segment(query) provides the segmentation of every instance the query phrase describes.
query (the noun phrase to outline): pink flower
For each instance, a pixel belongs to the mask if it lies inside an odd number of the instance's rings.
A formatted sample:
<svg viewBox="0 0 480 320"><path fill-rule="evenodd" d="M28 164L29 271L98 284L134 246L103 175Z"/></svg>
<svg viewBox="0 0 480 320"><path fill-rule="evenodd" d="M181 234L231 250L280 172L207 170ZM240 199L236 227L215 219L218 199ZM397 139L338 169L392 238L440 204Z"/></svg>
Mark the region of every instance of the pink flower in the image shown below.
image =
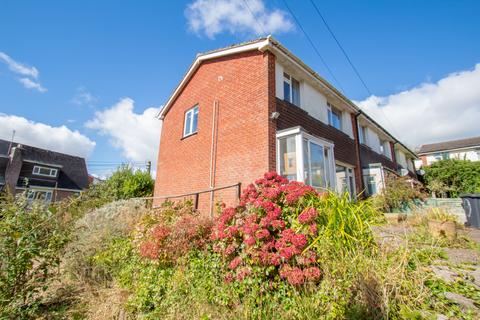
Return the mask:
<svg viewBox="0 0 480 320"><path fill-rule="evenodd" d="M312 235L317 235L318 231L317 225L314 223L312 223L309 227L309 231L310 231Z"/></svg>
<svg viewBox="0 0 480 320"><path fill-rule="evenodd" d="M142 257L147 258L154 260L154 259L158 259L159 255L159 247L156 243L152 242L145 242L140 245L140 254Z"/></svg>
<svg viewBox="0 0 480 320"><path fill-rule="evenodd" d="M321 272L319 268L317 267L309 267L311 268L307 268L303 271L304 277L311 281L315 281L319 280L321 276Z"/></svg>
<svg viewBox="0 0 480 320"><path fill-rule="evenodd" d="M291 239L292 244L296 247L300 249L304 248L305 247L307 243L307 239L305 235L303 234L295 234Z"/></svg>
<svg viewBox="0 0 480 320"><path fill-rule="evenodd" d="M237 280L241 281L247 277L247 276L251 274L251 272L250 268L246 267L245 267L241 269L237 275Z"/></svg>
<svg viewBox="0 0 480 320"><path fill-rule="evenodd" d="M234 278L232 274L231 273L227 273L224 278L224 280L226 283L230 283L232 282Z"/></svg>
<svg viewBox="0 0 480 320"><path fill-rule="evenodd" d="M275 220L271 222L271 226L276 229L281 230L285 228L285 222L282 220Z"/></svg>
<svg viewBox="0 0 480 320"><path fill-rule="evenodd" d="M256 237L258 239L262 239L267 237L271 234L270 233L267 229L262 229L258 231L257 230Z"/></svg>
<svg viewBox="0 0 480 320"><path fill-rule="evenodd" d="M235 258L230 262L229 267L232 270L236 269L240 264L242 261L241 257L237 257Z"/></svg>
<svg viewBox="0 0 480 320"><path fill-rule="evenodd" d="M298 217L298 221L303 224L307 224L313 221L318 215L318 213L316 209L314 208L306 208Z"/></svg>
<svg viewBox="0 0 480 320"><path fill-rule="evenodd" d="M245 237L244 243L248 246L253 246L256 242L255 238L251 236L250 236L246 238Z"/></svg>
<svg viewBox="0 0 480 320"><path fill-rule="evenodd" d="M232 244L231 244L225 249L224 253L226 256L231 255L235 250L236 249L234 245Z"/></svg>

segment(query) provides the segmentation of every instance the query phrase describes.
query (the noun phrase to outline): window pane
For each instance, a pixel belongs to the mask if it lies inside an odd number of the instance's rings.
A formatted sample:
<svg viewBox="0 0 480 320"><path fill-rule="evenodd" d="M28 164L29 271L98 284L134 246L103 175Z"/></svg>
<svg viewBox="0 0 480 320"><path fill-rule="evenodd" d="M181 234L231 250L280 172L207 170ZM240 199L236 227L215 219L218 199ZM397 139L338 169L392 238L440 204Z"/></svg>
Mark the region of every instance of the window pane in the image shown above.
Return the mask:
<svg viewBox="0 0 480 320"><path fill-rule="evenodd" d="M191 133L193 133L197 131L198 121L198 107L196 107L193 109L193 113L192 128Z"/></svg>
<svg viewBox="0 0 480 320"><path fill-rule="evenodd" d="M341 194L347 192L348 192L347 176L347 172L345 167L338 165L337 164L336 168L337 192Z"/></svg>
<svg viewBox="0 0 480 320"><path fill-rule="evenodd" d="M310 168L309 157L310 159L309 152L309 146L308 141L307 139L303 139L303 153L304 173L304 183L309 185L311 184L310 177Z"/></svg>
<svg viewBox="0 0 480 320"><path fill-rule="evenodd" d="M298 81L292 78L292 103L298 106L300 106L300 85Z"/></svg>
<svg viewBox="0 0 480 320"><path fill-rule="evenodd" d="M324 168L324 152L323 147L314 143L310 143L310 165L311 185L315 187L325 187L325 183L324 179L325 175Z"/></svg>
<svg viewBox="0 0 480 320"><path fill-rule="evenodd" d="M295 136L283 138L279 138L280 170L280 174L290 180L297 180L296 152L295 149Z"/></svg>
<svg viewBox="0 0 480 320"><path fill-rule="evenodd" d="M340 130L341 128L341 116L339 112L332 110L331 114L331 118L332 122L331 125L336 128Z"/></svg>
<svg viewBox="0 0 480 320"><path fill-rule="evenodd" d="M191 133L190 128L191 128L191 124L192 118L191 120L192 112L190 111L189 110L186 114L185 122L184 135L187 135Z"/></svg>
<svg viewBox="0 0 480 320"><path fill-rule="evenodd" d="M324 154L325 162L324 160L325 166L325 178L324 176L325 183L325 187L329 188L333 185L332 184L330 180L331 175L330 172L331 171L330 166L330 154L329 149L328 147L324 147Z"/></svg>
<svg viewBox="0 0 480 320"><path fill-rule="evenodd" d="M286 81L284 81L284 100L291 102L290 91L290 83L289 83Z"/></svg>

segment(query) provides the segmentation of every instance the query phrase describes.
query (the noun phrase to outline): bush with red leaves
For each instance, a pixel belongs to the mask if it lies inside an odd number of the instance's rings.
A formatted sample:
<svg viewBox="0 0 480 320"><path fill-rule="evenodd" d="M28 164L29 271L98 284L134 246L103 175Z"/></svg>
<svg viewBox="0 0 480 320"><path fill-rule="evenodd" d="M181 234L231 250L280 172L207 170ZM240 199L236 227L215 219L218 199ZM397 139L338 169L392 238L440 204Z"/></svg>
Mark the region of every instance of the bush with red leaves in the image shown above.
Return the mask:
<svg viewBox="0 0 480 320"><path fill-rule="evenodd" d="M307 247L317 235L317 226L315 220L321 214L314 208L307 207L306 197L319 197L315 189L298 182L291 182L273 172L265 173L264 179L259 179L245 189L241 197L240 205L234 208L225 208L216 221L212 234L213 249L223 256L226 270L225 281L242 280L253 273L265 275L271 279L278 278L287 280L292 285L301 285L308 282L318 282L321 276L321 272L317 265L316 253Z"/></svg>
<svg viewBox="0 0 480 320"><path fill-rule="evenodd" d="M173 263L180 257L186 254L193 249L201 249L205 248L210 239L213 223L212 219L194 213L193 209L189 210L183 209L180 215L174 219L168 215L168 219L164 219L162 212L157 213L145 220L150 222L145 226L141 226L138 238L139 240L139 249L141 257L158 261L162 263Z"/></svg>

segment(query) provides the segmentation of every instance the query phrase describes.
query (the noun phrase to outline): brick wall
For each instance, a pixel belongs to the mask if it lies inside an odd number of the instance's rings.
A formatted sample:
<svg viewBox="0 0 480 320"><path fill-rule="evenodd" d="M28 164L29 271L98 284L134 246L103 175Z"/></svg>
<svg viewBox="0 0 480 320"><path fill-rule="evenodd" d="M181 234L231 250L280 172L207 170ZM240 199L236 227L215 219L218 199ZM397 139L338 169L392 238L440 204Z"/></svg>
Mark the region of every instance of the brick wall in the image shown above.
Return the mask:
<svg viewBox="0 0 480 320"><path fill-rule="evenodd" d="M283 130L297 126L301 126L306 132L333 142L334 144L334 153L335 159L351 165L356 166L356 156L354 140L349 137L348 135L337 129L321 122L311 116L304 110L286 101L277 98L277 111L280 112L280 116L277 120L277 130Z"/></svg>
<svg viewBox="0 0 480 320"><path fill-rule="evenodd" d="M268 82L275 78L271 69L274 64L273 54L252 51L206 61L201 64L174 102L164 119L161 136L155 190L155 196L175 195L208 189L210 185L213 117L214 103L218 103L216 138L214 186L218 187L241 182L244 186L258 178L265 172L275 167L274 159L271 155L272 147L271 143L275 138L275 131L270 126L274 123L268 117L274 106L272 95L276 85ZM199 105L198 126L198 134L182 139L185 112L195 105ZM216 192L216 200L222 199L231 205L237 197L233 189ZM205 194L200 197L199 209L204 213L209 207L209 194Z"/></svg>
<svg viewBox="0 0 480 320"><path fill-rule="evenodd" d="M377 153L367 146L362 144L360 146L361 163L363 168L368 167L369 164L377 163L381 163L383 166L395 171L397 170L397 167L395 163L391 160L385 156Z"/></svg>

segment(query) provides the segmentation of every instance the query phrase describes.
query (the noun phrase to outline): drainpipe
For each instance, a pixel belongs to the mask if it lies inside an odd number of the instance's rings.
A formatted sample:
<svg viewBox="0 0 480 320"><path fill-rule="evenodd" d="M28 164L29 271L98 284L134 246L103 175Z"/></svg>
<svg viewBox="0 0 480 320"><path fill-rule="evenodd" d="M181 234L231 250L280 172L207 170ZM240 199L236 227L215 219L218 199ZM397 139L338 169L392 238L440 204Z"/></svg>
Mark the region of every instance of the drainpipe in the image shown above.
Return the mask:
<svg viewBox="0 0 480 320"><path fill-rule="evenodd" d="M212 123L212 131L211 148L210 171L210 184L209 186L211 190L210 195L210 216L213 217L214 203L214 193L213 189L215 188L215 184L216 162L216 158L217 136L217 132L218 126L217 128L218 106L218 100L215 100L213 104Z"/></svg>
<svg viewBox="0 0 480 320"><path fill-rule="evenodd" d="M353 129L356 134L355 145L358 157L358 162L359 180L360 186L359 184L360 190L364 191L365 185L364 187L363 175L363 170L361 156L360 143L359 139L358 122L358 117L363 114L361 110L355 114L354 119L355 119L354 123L354 127Z"/></svg>

